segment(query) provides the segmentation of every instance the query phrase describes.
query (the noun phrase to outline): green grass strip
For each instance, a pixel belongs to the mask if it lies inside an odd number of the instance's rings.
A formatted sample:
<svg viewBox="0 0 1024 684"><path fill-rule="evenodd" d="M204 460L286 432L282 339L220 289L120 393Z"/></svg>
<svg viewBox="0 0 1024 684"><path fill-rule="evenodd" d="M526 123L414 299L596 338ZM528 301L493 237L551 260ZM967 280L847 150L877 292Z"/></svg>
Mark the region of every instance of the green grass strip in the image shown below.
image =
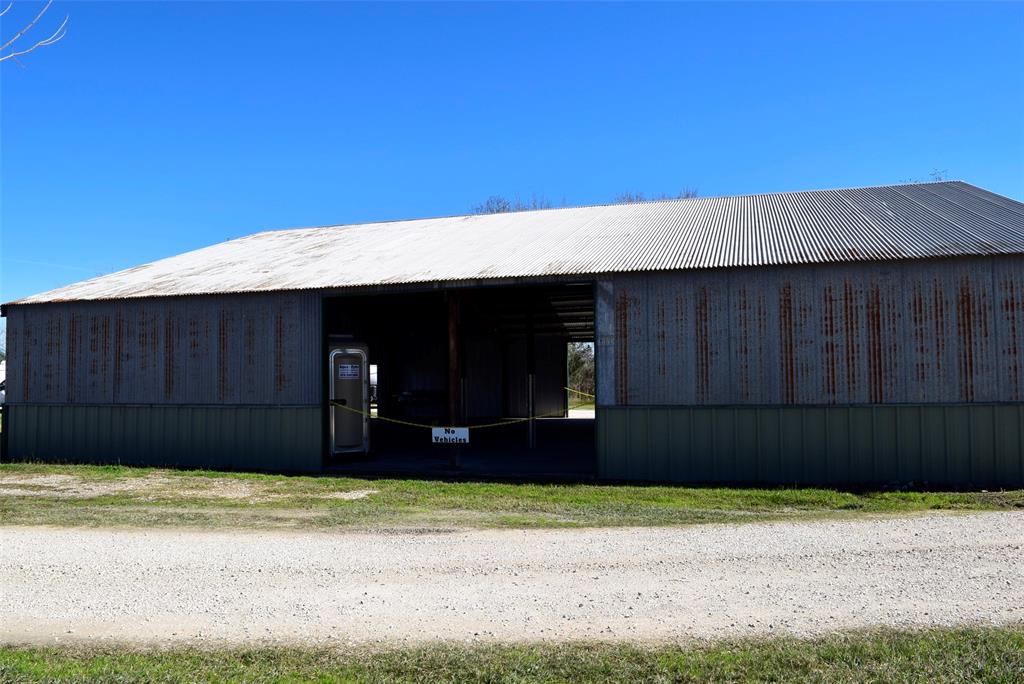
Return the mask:
<svg viewBox="0 0 1024 684"><path fill-rule="evenodd" d="M887 631L841 635L812 640L790 638L721 642L709 645L642 647L627 645L592 644L477 646L443 644L396 650L341 650L282 648L263 650L154 650L0 647L0 682L338 682L662 682L1020 682L1024 673L1024 628L1012 628L984 628L906 632Z"/></svg>
<svg viewBox="0 0 1024 684"><path fill-rule="evenodd" d="M866 514L898 514L928 511L1024 510L1024 490L993 492L928 492L886 491L857 493L817 488L735 488L713 487L523 484L405 480L372 480L98 466L24 464L4 464L0 466L0 524L127 527L175 526L291 529L377 528L400 526L479 528L526 528L682 525L702 523L808 519ZM344 493L372 491L361 498L346 499Z"/></svg>

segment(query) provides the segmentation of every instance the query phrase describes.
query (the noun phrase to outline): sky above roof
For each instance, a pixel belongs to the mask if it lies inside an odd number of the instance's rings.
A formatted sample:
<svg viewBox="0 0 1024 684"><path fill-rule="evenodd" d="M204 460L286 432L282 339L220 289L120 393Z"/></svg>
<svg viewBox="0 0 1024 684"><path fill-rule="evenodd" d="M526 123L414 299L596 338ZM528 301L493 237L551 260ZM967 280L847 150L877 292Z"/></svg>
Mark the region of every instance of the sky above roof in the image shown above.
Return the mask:
<svg viewBox="0 0 1024 684"><path fill-rule="evenodd" d="M573 205L606 202L623 192L673 193L690 186L706 196L925 181L935 169L1018 200L1024 195L1024 3L577 4L99 3L57 1L50 13L71 15L68 36L59 44L0 67L0 222L0 300L9 300L260 230L465 213L492 193ZM19 18L39 7L35 2L18 0Z"/></svg>

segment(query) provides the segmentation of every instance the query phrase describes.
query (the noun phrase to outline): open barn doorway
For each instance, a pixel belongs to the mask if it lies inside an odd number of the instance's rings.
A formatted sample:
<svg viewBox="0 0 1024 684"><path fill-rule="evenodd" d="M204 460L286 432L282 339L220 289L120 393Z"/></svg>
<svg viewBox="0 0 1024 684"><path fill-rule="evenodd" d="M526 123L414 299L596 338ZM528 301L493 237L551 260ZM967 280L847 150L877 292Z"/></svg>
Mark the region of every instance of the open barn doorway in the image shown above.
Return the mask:
<svg viewBox="0 0 1024 684"><path fill-rule="evenodd" d="M594 300L592 283L562 283L530 286L467 288L411 292L340 295L327 298L324 304L325 359L332 345L366 348L368 365L367 400L368 448L363 452L327 453L324 466L336 472L372 475L467 476L579 480L592 478L595 471L595 420L581 420L576 406L589 403L570 384L570 345L586 344L594 340ZM468 427L469 444L434 443L431 427ZM325 372L325 429L330 431L335 411L351 413L349 408L334 408L330 403L332 378Z"/></svg>
<svg viewBox="0 0 1024 684"><path fill-rule="evenodd" d="M567 382L566 391L568 408L567 417L574 419L587 420L594 420L596 416L596 379L595 346L593 340L572 340L567 343Z"/></svg>

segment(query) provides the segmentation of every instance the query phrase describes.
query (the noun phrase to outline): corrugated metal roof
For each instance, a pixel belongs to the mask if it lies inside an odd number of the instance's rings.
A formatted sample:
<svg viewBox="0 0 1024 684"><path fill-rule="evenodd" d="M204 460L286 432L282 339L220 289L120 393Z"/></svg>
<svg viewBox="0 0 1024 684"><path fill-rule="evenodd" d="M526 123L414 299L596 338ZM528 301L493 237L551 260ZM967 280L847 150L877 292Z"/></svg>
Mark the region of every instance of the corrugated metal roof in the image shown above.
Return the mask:
<svg viewBox="0 0 1024 684"><path fill-rule="evenodd" d="M948 182L663 201L287 230L260 233L25 298L14 303L355 287L488 279L586 275L602 273L1024 253L1024 204L961 182Z"/></svg>

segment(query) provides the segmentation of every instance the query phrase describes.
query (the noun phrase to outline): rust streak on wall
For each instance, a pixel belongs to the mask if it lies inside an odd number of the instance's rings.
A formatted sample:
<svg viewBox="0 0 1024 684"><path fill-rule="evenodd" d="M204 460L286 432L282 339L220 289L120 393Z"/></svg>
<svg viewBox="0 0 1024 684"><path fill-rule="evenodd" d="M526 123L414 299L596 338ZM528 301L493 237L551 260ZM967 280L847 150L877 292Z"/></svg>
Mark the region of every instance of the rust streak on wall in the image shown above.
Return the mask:
<svg viewBox="0 0 1024 684"><path fill-rule="evenodd" d="M157 314L151 313L147 322L147 338L148 350L150 357L150 364L153 369L156 374L159 368L159 322Z"/></svg>
<svg viewBox="0 0 1024 684"><path fill-rule="evenodd" d="M147 310L144 308L140 308L136 333L136 344L138 351L140 369L144 372L149 369L149 352L147 319Z"/></svg>
<svg viewBox="0 0 1024 684"><path fill-rule="evenodd" d="M757 340L759 367L758 389L763 395L764 391L760 384L764 382L765 359L767 353L766 346L769 333L768 306L768 301L767 296L763 291L759 291L757 298L757 327L758 333Z"/></svg>
<svg viewBox="0 0 1024 684"><path fill-rule="evenodd" d="M100 327L102 354L100 364L100 371L103 382L109 377L110 345L110 318L108 314L101 317Z"/></svg>
<svg viewBox="0 0 1024 684"><path fill-rule="evenodd" d="M696 381L697 399L702 402L707 400L710 389L711 344L709 326L708 292L706 286L698 289L695 316L696 347L697 355L697 376Z"/></svg>
<svg viewBox="0 0 1024 684"><path fill-rule="evenodd" d="M31 382L32 370L31 338L32 332L32 326L26 321L23 326L23 347L24 345L23 360L24 366L22 370L22 390L23 400L27 402L32 400L32 386Z"/></svg>
<svg viewBox="0 0 1024 684"><path fill-rule="evenodd" d="M943 290L940 282L938 278L933 280L933 304L934 310L933 314L935 335L934 334L935 348L935 367L936 377L941 377L943 369L943 358L946 348L946 308Z"/></svg>
<svg viewBox="0 0 1024 684"><path fill-rule="evenodd" d="M31 401L52 404L256 404L306 404L319 401L319 300L317 295L273 295L266 304L249 297L189 298L178 300L79 302L17 308L11 331L12 363L10 403ZM250 318L247 332L238 322ZM281 313L275 329L275 314ZM253 365L245 367L247 356Z"/></svg>
<svg viewBox="0 0 1024 684"><path fill-rule="evenodd" d="M47 335L46 356L43 364L44 382L44 397L53 399L57 393L60 384L58 373L62 356L63 318L59 313L54 313L47 318Z"/></svg>
<svg viewBox="0 0 1024 684"><path fill-rule="evenodd" d="M655 331L657 350L657 374L661 377L665 377L667 373L666 344L666 317L664 301L659 299L656 306L655 313Z"/></svg>
<svg viewBox="0 0 1024 684"><path fill-rule="evenodd" d="M98 374L100 361L100 357L99 353L100 348L99 329L99 322L97 316L92 316L88 318L89 326L89 342L88 347L89 351L87 372L90 386L94 382Z"/></svg>
<svg viewBox="0 0 1024 684"><path fill-rule="evenodd" d="M256 364L255 347L255 325L252 317L246 317L244 325L245 329L245 344L246 364L250 369L254 368Z"/></svg>
<svg viewBox="0 0 1024 684"><path fill-rule="evenodd" d="M799 402L807 392L804 386L807 378L812 376L816 365L805 351L814 351L818 341L816 337L812 339L806 334L808 329L813 329L811 323L812 309L808 300L799 298L800 303L797 309L797 324L794 330L794 346L796 366L795 371L795 400Z"/></svg>
<svg viewBox="0 0 1024 684"><path fill-rule="evenodd" d="M1008 367L1010 383L1010 392L1012 399L1017 400L1021 399L1020 378L1020 361L1018 355L1018 304L1015 284L1012 279L1007 279L1002 282L1003 300L1003 311L1008 327L1008 338L1005 351L1009 359Z"/></svg>
<svg viewBox="0 0 1024 684"><path fill-rule="evenodd" d="M169 310L166 314L164 330L164 395L166 400L170 400L174 397L175 375L175 369L174 352L175 348L174 329L174 322Z"/></svg>
<svg viewBox="0 0 1024 684"><path fill-rule="evenodd" d="M112 389L113 400L117 402L120 396L122 377L122 357L124 353L124 344L125 322L121 311L118 310L115 320L114 367L113 366Z"/></svg>
<svg viewBox="0 0 1024 684"><path fill-rule="evenodd" d="M228 311L222 307L220 311L218 331L218 346L217 369L218 385L217 392L219 401L223 401L227 395L228 381L228 347L230 324L231 317Z"/></svg>
<svg viewBox="0 0 1024 684"><path fill-rule="evenodd" d="M779 299L779 332L782 387L782 403L793 404L796 400L796 377L794 339L794 318L792 292L792 284L787 281L781 285Z"/></svg>
<svg viewBox="0 0 1024 684"><path fill-rule="evenodd" d="M957 307L957 326L960 351L958 367L962 401L970 402L974 400L974 349L975 345L973 324L974 314L974 305L970 283L967 278L962 278L958 292Z"/></svg>
<svg viewBox="0 0 1024 684"><path fill-rule="evenodd" d="M886 364L883 368L883 379L882 392L883 400L887 401L899 395L903 383L899 381L898 372L900 365L900 345L903 341L899 339L901 328L902 314L898 306L896 306L893 299L894 293L888 289L888 296L885 300L888 316L884 339L886 343Z"/></svg>
<svg viewBox="0 0 1024 684"><path fill-rule="evenodd" d="M866 307L868 342L868 364L869 400L873 403L881 403L883 398L882 320L880 291L878 284L873 284L870 288Z"/></svg>
<svg viewBox="0 0 1024 684"><path fill-rule="evenodd" d="M77 370L77 362L79 355L79 316L76 314L71 314L69 322L68 363L67 385L68 399L69 403L74 403L76 396Z"/></svg>
<svg viewBox="0 0 1024 684"><path fill-rule="evenodd" d="M740 397L744 400L749 400L751 383L750 372L750 355L749 340L751 333L751 307L747 287L740 287L737 294L739 321L739 338L736 348L739 364L738 380Z"/></svg>
<svg viewBox="0 0 1024 684"><path fill-rule="evenodd" d="M674 294L674 322L672 331L674 340L674 358L679 359L683 358L689 342L682 332L686 329L687 315L687 302L685 296L677 290ZM680 390L678 384L682 382L685 376L683 368L675 368L672 377L673 386L672 391L677 397Z"/></svg>
<svg viewBox="0 0 1024 684"><path fill-rule="evenodd" d="M913 346L915 353L914 371L916 380L920 383L925 381L928 369L927 354L927 336L924 297L920 283L915 283L912 297L911 316L912 326Z"/></svg>
<svg viewBox="0 0 1024 684"><path fill-rule="evenodd" d="M621 405L626 405L628 401L628 361L629 331L629 302L626 294L620 292L615 298L615 321L617 341L616 346L616 386L617 402Z"/></svg>
<svg viewBox="0 0 1024 684"><path fill-rule="evenodd" d="M824 289L823 296L823 343L825 355L824 381L824 391L829 403L836 403L837 397L837 373L838 363L836 343L836 329L835 314L834 291L831 283L827 283Z"/></svg>
<svg viewBox="0 0 1024 684"><path fill-rule="evenodd" d="M855 395L858 386L857 371L860 350L858 337L859 323L855 287L847 280L844 284L843 299L844 309L845 364L846 368L847 395L851 397Z"/></svg>
<svg viewBox="0 0 1024 684"><path fill-rule="evenodd" d="M274 317L273 328L273 386L280 392L285 389L285 317L283 312L279 311Z"/></svg>

